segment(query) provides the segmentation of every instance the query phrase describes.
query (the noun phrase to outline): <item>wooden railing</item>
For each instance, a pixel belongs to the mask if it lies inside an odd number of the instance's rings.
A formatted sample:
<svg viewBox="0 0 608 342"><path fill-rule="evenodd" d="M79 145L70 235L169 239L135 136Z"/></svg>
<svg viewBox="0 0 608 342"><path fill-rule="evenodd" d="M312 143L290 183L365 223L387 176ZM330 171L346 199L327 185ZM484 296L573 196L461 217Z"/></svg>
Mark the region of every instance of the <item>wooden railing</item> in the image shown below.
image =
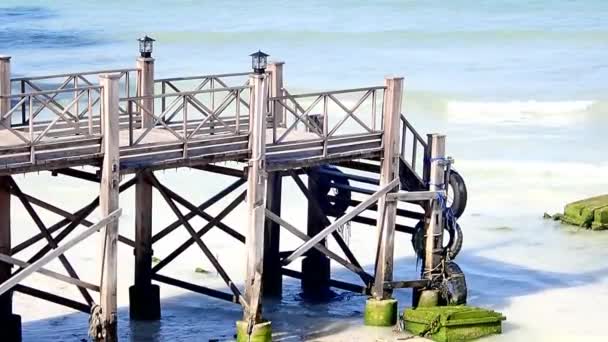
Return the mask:
<svg viewBox="0 0 608 342"><path fill-rule="evenodd" d="M120 74L120 91L121 96L127 97L139 94L139 70L135 69L113 69L111 70L102 70L29 77L23 77L11 79L12 94L19 95L34 92L40 92L55 91L57 95L59 90L65 95L64 90L68 92L71 91L74 99L79 95L77 89L82 89L82 87L93 87L99 84L99 75L104 74ZM11 124L16 127L29 125L28 120L28 103L19 101L21 106L20 110L21 114L20 120L16 115ZM63 110L62 105L56 101L54 96L46 94L46 99L58 109ZM80 101L76 101L73 110L78 113L83 112L78 109L83 105ZM98 96L91 105L96 106L101 100ZM125 108L120 108L121 113L126 113Z"/></svg>
<svg viewBox="0 0 608 342"><path fill-rule="evenodd" d="M17 99L16 103L0 118L0 126L11 133L2 137L11 146L20 146L25 145L29 151L31 164L36 162L36 148L41 145L49 143L63 137L72 137L75 142L92 137L100 137L99 123L94 121L94 116L99 117L101 106L94 106L93 103L98 102L103 91L103 87L90 85L78 88L32 92L3 96L3 98ZM19 126L15 127L9 124L12 120L22 109L23 104L27 104L28 111L26 117L27 127ZM81 110L77 109L77 104L84 100L87 104L85 108ZM10 137L16 138L15 143L9 141ZM45 113L44 118L41 113Z"/></svg>
<svg viewBox="0 0 608 342"><path fill-rule="evenodd" d="M426 141L407 120L403 114L401 114L401 133L400 156L401 160L422 180L425 180L427 172L428 164L425 159L429 152L428 149L428 145Z"/></svg>
<svg viewBox="0 0 608 342"><path fill-rule="evenodd" d="M161 94L150 96L140 96L121 98L120 102L126 104L129 126L129 146L133 146L162 141L157 141L152 135L153 130L169 133L171 142L179 142L184 144L184 157L186 157L189 142L213 135L239 135L247 133L248 117L248 100L250 96L249 86L240 86ZM160 100L168 104L159 111L151 110L144 105L144 100ZM209 94L224 94L221 102L213 109L209 104ZM148 126L143 127L137 124L145 121L146 117L152 121ZM234 112L226 114L229 107L234 107ZM242 110L243 102L247 105L247 110Z"/></svg>
<svg viewBox="0 0 608 342"><path fill-rule="evenodd" d="M249 86L249 81L248 76L251 72L242 72L238 73L232 73L192 76L155 79L155 94L165 95L179 93L187 91L196 92L203 90L212 90L208 93L209 99L209 105L212 110L215 110L217 101L215 89L228 88L238 86ZM160 105L163 112L167 107L167 101L165 96L160 99ZM242 103L248 108L248 103L241 99Z"/></svg>
<svg viewBox="0 0 608 342"><path fill-rule="evenodd" d="M288 113L284 128L282 129L273 124L272 140L275 145L285 142L290 133L298 129L300 122L304 125L307 132L311 133L323 142L323 156L327 157L327 148L329 139L338 136L381 132L383 96L378 95L384 91L385 87L381 86L302 94L291 94L283 88L283 96L270 97L270 107L280 106ZM344 100L340 100L338 96L344 94L351 96L355 103L349 108L344 104ZM341 132L339 131L350 118L355 124ZM365 104L370 105L368 111L362 111L361 107ZM312 112L321 104L320 113Z"/></svg>

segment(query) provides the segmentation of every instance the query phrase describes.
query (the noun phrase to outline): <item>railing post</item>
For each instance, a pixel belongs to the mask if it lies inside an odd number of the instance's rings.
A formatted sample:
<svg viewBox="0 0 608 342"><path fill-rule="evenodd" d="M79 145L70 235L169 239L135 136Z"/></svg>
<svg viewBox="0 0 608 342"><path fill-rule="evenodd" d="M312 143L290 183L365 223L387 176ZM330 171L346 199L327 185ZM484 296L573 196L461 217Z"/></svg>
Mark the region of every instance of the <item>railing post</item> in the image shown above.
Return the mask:
<svg viewBox="0 0 608 342"><path fill-rule="evenodd" d="M263 266L265 207L266 176L265 167L266 104L268 100L268 94L265 88L266 79L264 74L251 74L250 79L250 85L252 89L250 108L250 129L249 148L251 152L251 157L248 168L248 186L247 190L248 222L246 237L247 262L246 267L245 294L245 302L243 320L237 322L237 341L271 341L271 331L270 322L263 322L261 312L261 299Z"/></svg>
<svg viewBox="0 0 608 342"><path fill-rule="evenodd" d="M11 95L11 79L10 81L11 73L10 62L11 56L0 56L0 95L4 97L0 97L0 130L7 129L7 127L10 127L11 121L10 117L5 119L1 117L10 110L11 106L11 98L7 97Z"/></svg>
<svg viewBox="0 0 608 342"><path fill-rule="evenodd" d="M136 174L135 205L135 246L134 250L135 260L134 285L129 288L129 294L130 318L134 320L157 320L161 318L161 312L159 286L151 283L152 277L152 258L153 254L152 245L152 217L153 189L148 177L151 172L147 169L143 169Z"/></svg>
<svg viewBox="0 0 608 342"><path fill-rule="evenodd" d="M102 146L103 157L101 173L100 194L100 209L102 217L105 217L119 208L120 159L119 152L119 74L106 74L99 77L103 88L103 110L102 114L104 127L103 131ZM113 342L117 340L117 256L118 220L114 220L105 227L102 239L102 247L100 298L101 317L95 317L101 320L101 337L95 336L96 341Z"/></svg>
<svg viewBox="0 0 608 342"><path fill-rule="evenodd" d="M443 244L443 211L439 201L433 200L427 210L427 216L425 228L425 238L424 259L423 278L434 281L437 276L441 275L442 270L440 268L442 257L440 248ZM444 181L445 139L445 135L431 134L429 143L430 157L428 162L430 163L430 171L429 190L432 191L444 190Z"/></svg>
<svg viewBox="0 0 608 342"><path fill-rule="evenodd" d="M385 289L385 283L393 280L394 244L397 200L388 200L386 194L378 199L378 217L377 221L378 241L378 247L374 282L371 298L367 300L365 310L365 324L375 326L391 326L396 323L397 315L397 301L392 298L392 291ZM384 129L383 144L384 148L380 172L380 188L384 187L399 177L399 150L400 120L403 89L403 78L391 77L385 79L384 107L382 120ZM399 186L389 191L390 194L398 192Z"/></svg>
<svg viewBox="0 0 608 342"><path fill-rule="evenodd" d="M269 64L267 70L270 75L270 97L277 97L282 95L283 81L283 70L284 62L280 61L276 61ZM274 104L272 105L274 124L278 127L286 127L285 109L281 106Z"/></svg>
<svg viewBox="0 0 608 342"><path fill-rule="evenodd" d="M140 93L138 96L154 96L154 63L155 59L151 57L138 57L137 62L137 68L139 72L139 83ZM154 113L154 98L141 99L140 105L141 107L139 111L141 114L141 128L148 128L152 126L154 122L154 118L151 116L146 114L143 109L145 109L151 113Z"/></svg>
<svg viewBox="0 0 608 342"><path fill-rule="evenodd" d="M0 253L11 256L11 213L10 177L6 176L0 176ZM12 313L12 290L0 295L0 326L2 326L2 338L12 342L21 342L21 317ZM11 276L12 265L5 263L0 263L0 285L8 280Z"/></svg>

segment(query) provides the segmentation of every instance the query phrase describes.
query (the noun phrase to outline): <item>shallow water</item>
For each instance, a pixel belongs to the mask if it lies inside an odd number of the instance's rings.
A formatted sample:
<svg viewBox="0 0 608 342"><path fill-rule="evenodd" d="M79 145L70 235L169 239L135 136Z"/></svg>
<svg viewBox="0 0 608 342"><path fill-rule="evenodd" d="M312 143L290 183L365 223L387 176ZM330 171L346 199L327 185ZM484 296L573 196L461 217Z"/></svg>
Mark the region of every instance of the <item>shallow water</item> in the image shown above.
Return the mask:
<svg viewBox="0 0 608 342"><path fill-rule="evenodd" d="M156 1L154 6L142 0L93 2L4 0L0 5L0 53L13 55L13 73L30 75L132 66L137 52L136 38L145 33L155 37L158 77L248 70L248 54L259 48L286 62L286 87L295 91L330 89L382 84L385 73L406 76L405 113L420 132L446 132L448 153L456 159L455 168L465 177L469 191L469 205L460 222L465 234L464 250L457 260L467 275L471 303L500 310L508 317L503 334L488 341L572 340L579 341L604 340L603 321L608 308L607 234L583 231L542 219L542 212L559 212L565 202L608 192L605 128L608 123L608 20L608 4L604 1L379 1L239 2ZM130 323L127 318L127 288L132 282L131 250L121 248L120 335L131 341L231 339L239 308L163 285L163 321L150 324ZM360 328L364 297L343 293L329 304L307 304L300 300L298 282L286 280L285 299L265 307L282 340L369 341L391 332ZM59 307L17 294L15 311L23 316L25 341L71 341L86 338L86 315L76 314ZM41 174L15 178L25 190L73 209L95 196L95 187ZM200 203L226 182L223 178L200 181L200 173L185 170L158 175L183 195ZM197 249L191 248L164 272L173 276L221 288L218 276L194 274L194 267L212 268ZM242 250L218 232L210 232L209 245L230 268L236 282L242 281ZM407 278L418 273L408 237L400 236L397 245L397 278ZM366 266L371 268L373 231L354 225L350 244ZM96 239L91 239L87 248L68 253L85 279L95 279L95 261ZM291 197L284 215L292 222L304 222L303 200L292 183L286 183ZM20 242L36 230L20 206L15 205L15 241ZM187 237L179 230L154 250L161 258ZM154 224L158 230L173 219L159 199ZM130 237L133 218L131 205L125 206L120 230ZM78 294L70 287L35 277L31 283L42 282L79 300ZM242 230L243 208L227 219ZM409 292L396 293L402 307L410 303ZM355 280L353 276L336 267L337 278ZM120 199L125 204L133 204L132 191ZM295 246L296 240L286 240L284 250Z"/></svg>

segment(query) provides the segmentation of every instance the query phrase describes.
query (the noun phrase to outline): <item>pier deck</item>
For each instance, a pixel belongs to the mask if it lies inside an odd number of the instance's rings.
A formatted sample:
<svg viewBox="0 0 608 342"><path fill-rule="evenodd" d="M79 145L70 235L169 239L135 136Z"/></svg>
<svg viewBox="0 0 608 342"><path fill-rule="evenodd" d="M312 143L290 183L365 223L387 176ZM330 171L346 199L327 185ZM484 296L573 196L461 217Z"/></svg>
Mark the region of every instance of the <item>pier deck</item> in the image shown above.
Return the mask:
<svg viewBox="0 0 608 342"><path fill-rule="evenodd" d="M270 340L269 323L262 318L262 296L281 296L283 275L301 279L304 294L321 297L334 287L370 296L368 310L389 310L368 317L390 317L389 321L365 321L372 325L387 325L397 315L391 295L395 289L415 288L414 305L420 292L434 290L447 281L443 266L449 247L442 248L449 170L449 161L445 156L445 136L438 135L420 136L402 114L403 78L386 77L383 85L312 93L292 93L283 85L283 63L272 63L263 71L154 79L154 58L138 57L137 68L14 78L10 79L10 58L0 56L0 323L5 323L9 341L20 341L20 318L13 313L11 298L13 290L91 314L91 337L97 341L116 341L117 242L123 243L135 249L135 282L129 290L131 319L156 320L161 318L159 282L242 305L244 319L237 323L238 340ZM99 193L90 203L73 213L22 192L13 174L49 171L100 185ZM157 179L155 170L186 167L237 177L235 181L198 206L190 202ZM224 281L230 292L220 291L158 273L193 244L198 247ZM238 287L208 245L204 236L212 227L243 243L247 253L245 283ZM99 230L103 235L100 283L93 283L80 279L64 253ZM403 280L393 274L393 253L395 232L419 235L419 254L425 262L419 279ZM377 228L375 266L372 271L363 268L339 231L352 222ZM291 178L308 201L308 220L303 230L281 216L283 176ZM11 198L17 197L41 232L17 245L11 244ZM35 271L77 287L85 302L19 284ZM119 233L118 218L121 214L120 193L135 186L135 240L130 239ZM190 237L156 264L152 264L153 246L182 226ZM176 221L160 230L152 231L153 193L159 194L176 216ZM359 276L359 285L331 279L330 259ZM248 206L244 233L222 221L240 204ZM280 236L283 228L303 242L295 250L280 250ZM233 194L244 184L248 186L216 215L206 213L207 208ZM63 218L47 226L36 210L47 210ZM68 275L49 271L44 265L56 258L60 260ZM42 240L47 244L25 261L18 256ZM196 216L207 222L197 231L189 221ZM98 223L86 219L99 207L102 218ZM418 229L397 221L397 217L421 223ZM418 204L420 211L405 210L399 203ZM334 238L340 251L330 251L326 240ZM301 272L286 266L301 260ZM214 164L232 160L230 167ZM80 226L87 227L78 235L73 231ZM99 292L98 301L88 292ZM74 168L88 166L85 171Z"/></svg>

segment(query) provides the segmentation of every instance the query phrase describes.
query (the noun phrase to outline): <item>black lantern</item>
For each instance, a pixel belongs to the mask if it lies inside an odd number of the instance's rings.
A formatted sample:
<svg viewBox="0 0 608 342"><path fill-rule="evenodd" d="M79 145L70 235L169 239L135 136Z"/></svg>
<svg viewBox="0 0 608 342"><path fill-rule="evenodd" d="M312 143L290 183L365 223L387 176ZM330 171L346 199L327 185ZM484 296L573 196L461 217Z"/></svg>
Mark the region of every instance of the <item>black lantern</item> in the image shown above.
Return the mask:
<svg viewBox="0 0 608 342"><path fill-rule="evenodd" d="M141 57L146 58L150 58L152 54L153 48L153 42L156 40L151 38L146 35L145 37L141 38L138 39L139 43L139 49Z"/></svg>
<svg viewBox="0 0 608 342"><path fill-rule="evenodd" d="M264 73L267 66L267 57L269 57L269 55L259 50L259 51L251 54L252 60L252 65L253 71L257 74L262 74Z"/></svg>

